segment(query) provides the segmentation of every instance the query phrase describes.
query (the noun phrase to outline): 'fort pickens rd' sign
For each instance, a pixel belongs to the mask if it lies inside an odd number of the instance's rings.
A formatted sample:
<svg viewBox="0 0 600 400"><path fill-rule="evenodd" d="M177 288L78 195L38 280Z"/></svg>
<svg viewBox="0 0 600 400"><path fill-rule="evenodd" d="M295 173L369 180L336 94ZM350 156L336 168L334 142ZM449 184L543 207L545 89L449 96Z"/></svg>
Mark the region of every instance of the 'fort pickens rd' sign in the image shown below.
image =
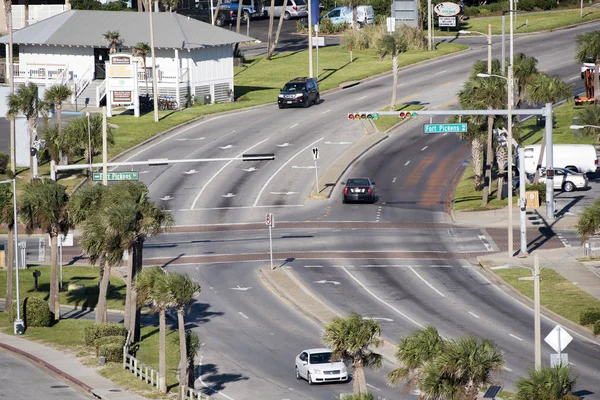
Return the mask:
<svg viewBox="0 0 600 400"><path fill-rule="evenodd" d="M460 5L455 3L447 2L437 4L434 8L434 12L439 16L454 16L460 14L461 10Z"/></svg>

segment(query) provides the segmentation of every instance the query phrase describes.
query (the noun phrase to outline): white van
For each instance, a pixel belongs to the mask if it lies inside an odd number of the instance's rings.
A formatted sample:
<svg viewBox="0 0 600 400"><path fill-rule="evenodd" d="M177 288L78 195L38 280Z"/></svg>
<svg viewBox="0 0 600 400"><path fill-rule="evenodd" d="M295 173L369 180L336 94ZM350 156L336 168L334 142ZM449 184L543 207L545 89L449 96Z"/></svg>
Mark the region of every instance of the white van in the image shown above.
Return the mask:
<svg viewBox="0 0 600 400"><path fill-rule="evenodd" d="M598 157L594 146L582 144L553 144L553 167L564 168L577 172L587 173L592 172L596 172L598 165ZM524 147L524 156L525 172L528 174L534 174L537 170L541 144L537 144ZM546 165L545 156L545 148L541 164L542 167Z"/></svg>

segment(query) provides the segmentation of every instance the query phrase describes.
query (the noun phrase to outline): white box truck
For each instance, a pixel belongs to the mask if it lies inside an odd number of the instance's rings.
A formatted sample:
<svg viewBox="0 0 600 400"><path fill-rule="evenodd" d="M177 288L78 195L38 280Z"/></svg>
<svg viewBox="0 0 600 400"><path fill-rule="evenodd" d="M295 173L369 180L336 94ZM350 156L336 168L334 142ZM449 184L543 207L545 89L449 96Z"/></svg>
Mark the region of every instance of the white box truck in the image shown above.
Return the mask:
<svg viewBox="0 0 600 400"><path fill-rule="evenodd" d="M598 166L598 157L594 146L583 144L553 144L553 166L568 169L576 172L589 173L595 173ZM541 144L524 146L524 161L526 174L534 174L538 166L537 164L539 159ZM546 163L545 158L545 149L543 149L544 154L542 158L541 167L545 167Z"/></svg>

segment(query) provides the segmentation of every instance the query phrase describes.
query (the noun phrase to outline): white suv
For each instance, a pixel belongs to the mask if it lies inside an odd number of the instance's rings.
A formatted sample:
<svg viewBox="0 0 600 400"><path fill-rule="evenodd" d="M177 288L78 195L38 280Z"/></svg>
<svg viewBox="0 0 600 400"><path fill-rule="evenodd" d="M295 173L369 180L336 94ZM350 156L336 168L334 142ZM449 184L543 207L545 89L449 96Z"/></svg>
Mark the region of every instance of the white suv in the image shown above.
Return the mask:
<svg viewBox="0 0 600 400"><path fill-rule="evenodd" d="M332 382L346 382L349 378L347 368L342 360L331 360L332 350L325 348L315 348L302 351L296 358L295 363L295 375L297 379L306 379L311 386L313 383Z"/></svg>

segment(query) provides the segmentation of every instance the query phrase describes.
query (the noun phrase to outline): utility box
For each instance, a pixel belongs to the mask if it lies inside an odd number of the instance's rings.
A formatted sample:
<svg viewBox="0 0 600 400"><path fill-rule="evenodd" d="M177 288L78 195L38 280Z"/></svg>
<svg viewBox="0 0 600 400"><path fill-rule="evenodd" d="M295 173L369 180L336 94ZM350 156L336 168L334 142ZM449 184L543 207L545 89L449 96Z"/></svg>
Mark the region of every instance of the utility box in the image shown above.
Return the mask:
<svg viewBox="0 0 600 400"><path fill-rule="evenodd" d="M537 191L526 191L526 205L527 209L539 208L539 192Z"/></svg>
<svg viewBox="0 0 600 400"><path fill-rule="evenodd" d="M206 105L211 104L211 95L204 95L203 100L203 104Z"/></svg>

